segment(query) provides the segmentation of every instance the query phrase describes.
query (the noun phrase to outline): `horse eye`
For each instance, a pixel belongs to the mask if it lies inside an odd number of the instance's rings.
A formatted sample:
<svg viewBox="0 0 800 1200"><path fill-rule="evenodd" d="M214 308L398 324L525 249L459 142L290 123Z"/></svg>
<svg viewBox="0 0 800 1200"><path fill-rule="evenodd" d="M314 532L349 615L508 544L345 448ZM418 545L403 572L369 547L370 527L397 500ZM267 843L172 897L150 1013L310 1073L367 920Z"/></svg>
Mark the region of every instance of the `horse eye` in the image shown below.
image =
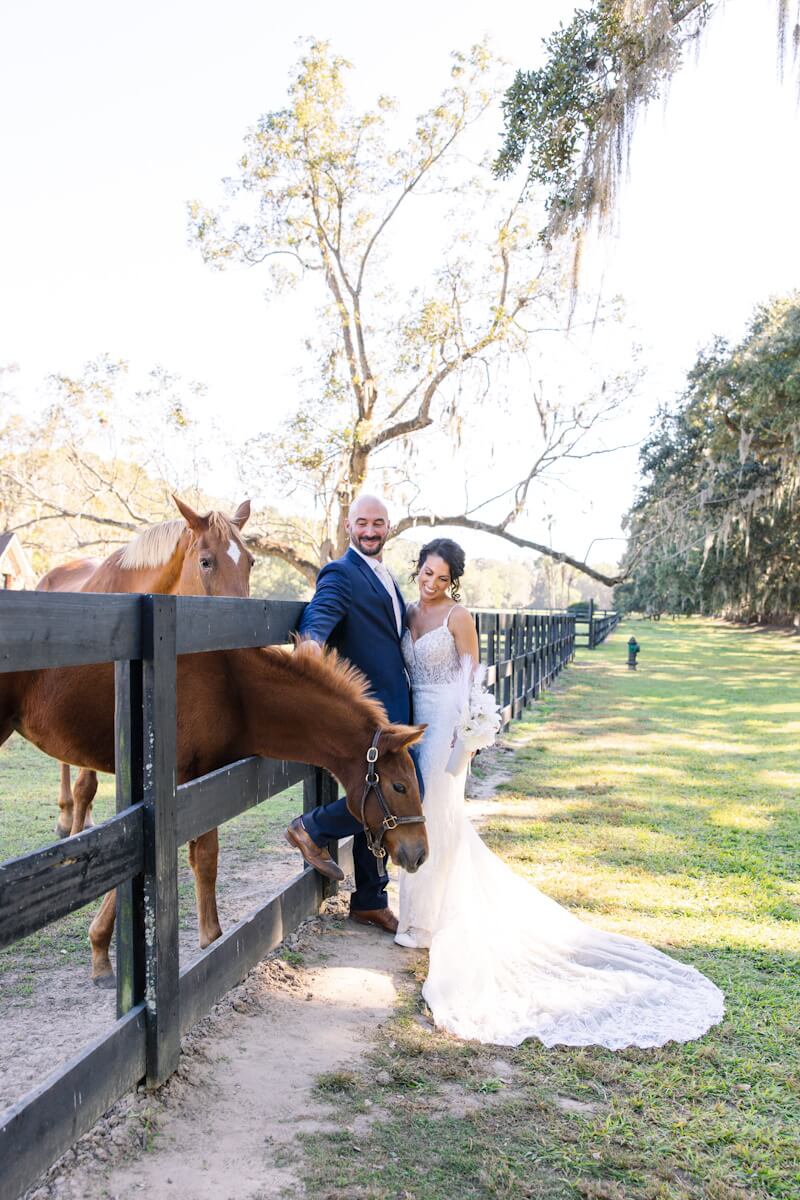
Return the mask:
<svg viewBox="0 0 800 1200"><path fill-rule="evenodd" d="M405 793L407 789L403 783L398 782L394 782L392 786L394 790L400 793Z"/></svg>
<svg viewBox="0 0 800 1200"><path fill-rule="evenodd" d="M213 559L209 556L204 556L199 559L200 566L204 569L210 569L213 565Z"/></svg>
<svg viewBox="0 0 800 1200"><path fill-rule="evenodd" d="M249 558L249 564L251 568L254 567L256 561L254 556L250 555Z"/></svg>

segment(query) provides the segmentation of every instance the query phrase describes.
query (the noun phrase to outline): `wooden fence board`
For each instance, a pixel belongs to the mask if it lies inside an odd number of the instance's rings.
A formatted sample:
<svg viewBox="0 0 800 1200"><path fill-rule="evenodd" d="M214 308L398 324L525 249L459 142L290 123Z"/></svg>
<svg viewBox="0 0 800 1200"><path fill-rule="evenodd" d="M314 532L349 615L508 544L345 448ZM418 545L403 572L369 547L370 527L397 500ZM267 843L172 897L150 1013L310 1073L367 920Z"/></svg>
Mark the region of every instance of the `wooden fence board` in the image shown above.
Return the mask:
<svg viewBox="0 0 800 1200"><path fill-rule="evenodd" d="M180 1033L184 1033L198 1020L228 991L242 980L250 969L296 928L299 921L318 912L322 899L322 879L315 871L303 871L269 902L246 917L205 950L194 963L183 971L180 978ZM293 915L300 918L292 924Z"/></svg>
<svg viewBox="0 0 800 1200"><path fill-rule="evenodd" d="M142 837L143 809L137 806L73 837L67 838L42 849L0 864L0 949L13 943L99 897L122 881L140 872L143 867Z"/></svg>
<svg viewBox="0 0 800 1200"><path fill-rule="evenodd" d="M142 597L137 595L98 595L78 593L42 593L15 591L0 591L0 672L18 671L140 658L140 616Z"/></svg>
<svg viewBox="0 0 800 1200"><path fill-rule="evenodd" d="M112 1030L101 1035L63 1066L57 1068L34 1089L0 1115L0 1200L13 1200L32 1184L43 1170L76 1142L116 1100L141 1079L145 1070L145 1021L143 1005L139 1005L116 1023Z"/></svg>
<svg viewBox="0 0 800 1200"><path fill-rule="evenodd" d="M259 961L278 946L285 937L296 929L301 922L317 912L324 897L324 880L314 870L306 869L287 884L266 904L243 919L203 952L180 976L180 1034L185 1034L225 993L238 984ZM339 861L345 873L352 872L352 838L339 845Z"/></svg>
<svg viewBox="0 0 800 1200"><path fill-rule="evenodd" d="M178 787L177 792L177 844L180 845L221 824L251 807L306 779L314 772L315 768L308 765L254 757L236 762Z"/></svg>
<svg viewBox="0 0 800 1200"><path fill-rule="evenodd" d="M211 605L205 597L177 597L177 653L181 654L221 649L263 646L288 642L291 633L296 629L305 606L302 602L257 600L233 598L215 598Z"/></svg>

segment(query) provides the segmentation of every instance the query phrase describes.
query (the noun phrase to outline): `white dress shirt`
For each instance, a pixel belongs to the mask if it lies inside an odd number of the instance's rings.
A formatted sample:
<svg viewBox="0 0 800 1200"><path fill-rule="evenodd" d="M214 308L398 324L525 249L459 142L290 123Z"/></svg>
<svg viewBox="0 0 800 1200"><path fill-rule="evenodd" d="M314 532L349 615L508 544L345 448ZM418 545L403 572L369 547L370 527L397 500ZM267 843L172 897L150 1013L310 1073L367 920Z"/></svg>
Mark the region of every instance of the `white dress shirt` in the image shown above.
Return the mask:
<svg viewBox="0 0 800 1200"><path fill-rule="evenodd" d="M390 572L386 566L375 557L370 557L364 554L351 543L351 547L370 567L389 595L392 602L395 617L398 636L402 635L402 617L397 590Z"/></svg>

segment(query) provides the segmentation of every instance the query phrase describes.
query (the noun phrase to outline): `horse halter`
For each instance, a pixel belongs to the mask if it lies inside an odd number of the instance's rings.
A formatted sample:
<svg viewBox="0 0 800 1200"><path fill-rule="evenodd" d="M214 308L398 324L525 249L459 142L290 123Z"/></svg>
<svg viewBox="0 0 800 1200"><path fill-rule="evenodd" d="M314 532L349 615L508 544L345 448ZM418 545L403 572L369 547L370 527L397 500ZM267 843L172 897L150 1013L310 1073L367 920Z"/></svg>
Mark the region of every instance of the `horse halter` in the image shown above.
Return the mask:
<svg viewBox="0 0 800 1200"><path fill-rule="evenodd" d="M368 846L373 855L380 860L386 858L387 852L382 843L386 832L402 824L425 823L425 816L395 816L387 804L380 785L380 778L375 768L378 757L378 744L381 734L380 729L375 732L370 746L366 753L367 771L361 802L361 822ZM374 791L378 803L384 818L376 834L371 831L366 820L366 804L370 791Z"/></svg>

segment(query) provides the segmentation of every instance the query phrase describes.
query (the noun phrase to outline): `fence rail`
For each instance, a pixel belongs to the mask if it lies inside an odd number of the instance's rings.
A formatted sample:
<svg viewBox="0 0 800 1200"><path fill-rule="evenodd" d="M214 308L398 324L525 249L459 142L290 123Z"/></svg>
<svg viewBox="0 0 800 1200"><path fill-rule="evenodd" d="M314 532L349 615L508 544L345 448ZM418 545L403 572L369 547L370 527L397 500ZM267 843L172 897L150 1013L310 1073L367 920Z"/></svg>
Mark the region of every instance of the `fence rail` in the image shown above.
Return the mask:
<svg viewBox="0 0 800 1200"><path fill-rule="evenodd" d="M175 687L177 654L284 643L298 624L303 605L293 602L158 596L1 592L0 597L0 673L109 662L115 663L116 815L93 829L0 865L0 947L8 946L117 887L117 1020L109 1029L0 1116L0 1200L14 1200L120 1096L142 1078L155 1087L177 1067L180 1036L320 905L335 887L307 868L181 971L178 958L177 847L295 784L304 783L304 811L336 798L336 782L316 766L249 758L175 787ZM505 727L575 655L575 618L571 614L475 612L487 683L501 707ZM343 843L338 852L344 870L353 869L349 846Z"/></svg>
<svg viewBox="0 0 800 1200"><path fill-rule="evenodd" d="M594 649L603 642L621 621L620 614L612 610L600 610L596 608L594 600L590 600L584 604L574 606L569 610L576 619L576 645L583 648ZM577 637L585 640L577 641Z"/></svg>

